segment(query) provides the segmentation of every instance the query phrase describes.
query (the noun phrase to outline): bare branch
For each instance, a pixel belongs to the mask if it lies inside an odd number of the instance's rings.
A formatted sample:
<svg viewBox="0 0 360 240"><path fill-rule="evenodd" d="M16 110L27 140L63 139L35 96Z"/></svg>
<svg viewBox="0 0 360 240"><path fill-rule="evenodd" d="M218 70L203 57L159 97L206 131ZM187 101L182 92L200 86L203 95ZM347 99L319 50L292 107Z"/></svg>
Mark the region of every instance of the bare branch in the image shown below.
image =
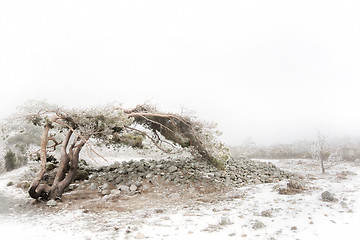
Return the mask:
<svg viewBox="0 0 360 240"><path fill-rule="evenodd" d="M149 136L146 132L139 130L138 129L127 126L125 126L125 128L135 131L139 132L143 134L149 138L155 145L158 148L162 151L170 154L171 152L168 151L164 149L156 143L156 140Z"/></svg>
<svg viewBox="0 0 360 240"><path fill-rule="evenodd" d="M99 154L95 151L90 143L88 143L87 139L83 136L78 133L69 125L63 122L57 120L53 121L55 122L70 129L73 133L79 137L84 143L85 144L90 148L92 152L107 162L109 161L106 158Z"/></svg>

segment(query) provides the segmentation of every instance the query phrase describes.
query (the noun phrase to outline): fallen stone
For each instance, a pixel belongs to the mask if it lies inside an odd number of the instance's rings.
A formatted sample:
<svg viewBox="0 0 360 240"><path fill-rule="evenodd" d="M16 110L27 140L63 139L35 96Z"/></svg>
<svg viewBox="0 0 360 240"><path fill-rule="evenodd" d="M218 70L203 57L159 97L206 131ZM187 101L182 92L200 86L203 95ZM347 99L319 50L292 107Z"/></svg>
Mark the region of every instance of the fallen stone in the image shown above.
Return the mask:
<svg viewBox="0 0 360 240"><path fill-rule="evenodd" d="M177 167L173 165L167 170L171 173L172 173L176 171L177 169Z"/></svg>
<svg viewBox="0 0 360 240"><path fill-rule="evenodd" d="M258 220L257 219L253 225L253 229L256 230L261 229L265 227L265 224L262 222Z"/></svg>
<svg viewBox="0 0 360 240"><path fill-rule="evenodd" d="M53 207L57 205L57 202L54 200L49 200L48 202L47 200L46 206Z"/></svg>
<svg viewBox="0 0 360 240"><path fill-rule="evenodd" d="M340 179L347 179L346 175L341 173L337 173L337 178Z"/></svg>
<svg viewBox="0 0 360 240"><path fill-rule="evenodd" d="M108 189L104 189L104 191L103 189L101 193L103 196L108 195L112 192Z"/></svg>
<svg viewBox="0 0 360 240"><path fill-rule="evenodd" d="M125 185L120 185L118 189L123 192L129 192L129 187Z"/></svg>
<svg viewBox="0 0 360 240"><path fill-rule="evenodd" d="M116 178L114 182L116 184L118 184L122 182L123 180L122 176L120 176Z"/></svg>
<svg viewBox="0 0 360 240"><path fill-rule="evenodd" d="M232 223L230 219L231 218L226 217L222 217L219 224L223 226L227 225L231 225Z"/></svg>
<svg viewBox="0 0 360 240"><path fill-rule="evenodd" d="M77 172L74 180L79 180L81 181L89 179L89 174L86 172L88 171L82 170L79 169Z"/></svg>
<svg viewBox="0 0 360 240"><path fill-rule="evenodd" d="M91 183L89 187L90 190L95 191L97 190L97 188L95 184L96 183Z"/></svg>
<svg viewBox="0 0 360 240"><path fill-rule="evenodd" d="M132 184L129 189L132 193L133 192L137 190L137 186L134 184Z"/></svg>
<svg viewBox="0 0 360 240"><path fill-rule="evenodd" d="M328 191L326 191L322 193L321 196L322 200L325 201L332 202L336 201L336 199L333 194Z"/></svg>
<svg viewBox="0 0 360 240"><path fill-rule="evenodd" d="M145 235L140 232L139 231L135 237L135 239L145 239Z"/></svg>
<svg viewBox="0 0 360 240"><path fill-rule="evenodd" d="M261 216L266 217L271 217L272 215L272 210L270 209L266 210L265 210L261 212Z"/></svg>

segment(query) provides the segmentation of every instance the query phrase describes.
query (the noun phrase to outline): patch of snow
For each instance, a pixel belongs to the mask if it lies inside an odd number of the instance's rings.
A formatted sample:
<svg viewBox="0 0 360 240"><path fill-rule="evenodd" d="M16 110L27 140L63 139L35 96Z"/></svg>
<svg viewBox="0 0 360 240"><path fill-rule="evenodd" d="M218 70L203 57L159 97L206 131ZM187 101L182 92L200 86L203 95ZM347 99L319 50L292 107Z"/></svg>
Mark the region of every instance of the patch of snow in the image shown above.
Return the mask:
<svg viewBox="0 0 360 240"><path fill-rule="evenodd" d="M11 236L11 239L42 239L50 237L52 239L137 239L141 238L152 239L269 239L353 239L359 239L357 226L360 221L360 168L350 163L344 163L328 170L328 174L321 174L318 166L311 167L311 163L306 160L267 160L286 170L295 171L304 176L308 174L314 175L314 179L306 181L307 191L294 195L280 195L274 188L278 183L272 183L250 186L233 190L232 194L238 197L215 203L200 202L191 205L169 206L164 206L164 211L155 211L151 209L143 209L131 212L85 213L80 210L76 211L44 212L37 210L22 213L11 211L0 217L0 232L6 236ZM27 193L18 194L21 190L12 187L6 187L7 182L18 178L27 171L25 167L0 176L0 192L17 198L22 197ZM337 198L338 202L323 202L320 194L325 191L329 191ZM352 171L358 174L344 179L338 179L335 174L344 170ZM266 227L255 230L251 227L257 221L261 221ZM264 216L260 213L265 210L271 211L271 216ZM227 224L223 224L223 219L227 219ZM285 185L285 181L279 184Z"/></svg>

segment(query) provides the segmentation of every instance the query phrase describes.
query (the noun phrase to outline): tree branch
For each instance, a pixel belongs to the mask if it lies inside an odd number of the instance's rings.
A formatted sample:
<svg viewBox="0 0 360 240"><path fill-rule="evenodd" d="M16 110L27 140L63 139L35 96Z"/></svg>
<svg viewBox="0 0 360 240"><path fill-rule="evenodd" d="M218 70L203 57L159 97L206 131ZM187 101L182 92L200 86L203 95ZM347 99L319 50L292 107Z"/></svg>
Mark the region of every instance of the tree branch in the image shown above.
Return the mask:
<svg viewBox="0 0 360 240"><path fill-rule="evenodd" d="M135 131L139 132L143 134L149 138L155 145L158 148L162 151L170 154L171 152L164 149L156 143L156 140L149 136L146 132L139 130L138 129L127 126L124 126L125 128Z"/></svg>
<svg viewBox="0 0 360 240"><path fill-rule="evenodd" d="M68 128L83 141L84 141L84 145L85 144L90 148L92 152L107 162L109 161L101 155L99 154L95 151L90 143L88 143L87 139L83 136L78 133L69 125L60 121L57 120L53 121L59 124Z"/></svg>

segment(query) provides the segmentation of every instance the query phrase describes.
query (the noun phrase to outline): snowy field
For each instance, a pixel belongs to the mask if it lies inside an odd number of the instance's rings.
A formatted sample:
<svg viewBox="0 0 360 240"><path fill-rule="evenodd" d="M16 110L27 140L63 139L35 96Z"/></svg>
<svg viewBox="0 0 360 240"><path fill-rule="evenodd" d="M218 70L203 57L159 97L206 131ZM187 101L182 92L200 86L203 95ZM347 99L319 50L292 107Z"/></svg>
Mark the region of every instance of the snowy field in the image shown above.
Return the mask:
<svg viewBox="0 0 360 240"><path fill-rule="evenodd" d="M155 239L254 239L264 240L269 239L360 239L360 231L358 227L360 220L360 166L353 163L343 163L328 170L327 174L320 174L320 168L308 160L265 160L272 162L280 168L299 174L306 184L306 190L302 193L294 195L281 195L275 190L278 185L286 185L286 182L263 184L236 189L230 192L220 201L194 201L190 204L165 205L160 209L146 208L134 211L120 212L99 212L95 213L82 210L64 210L48 207L40 208L32 206L33 200L22 190L6 184L10 181L16 182L27 170L27 166L6 174L0 175L0 225L1 239ZM337 198L337 202L326 202L321 200L321 194L325 191L329 191ZM339 177L338 173L344 171L349 171L359 174ZM76 206L77 202L69 203Z"/></svg>

